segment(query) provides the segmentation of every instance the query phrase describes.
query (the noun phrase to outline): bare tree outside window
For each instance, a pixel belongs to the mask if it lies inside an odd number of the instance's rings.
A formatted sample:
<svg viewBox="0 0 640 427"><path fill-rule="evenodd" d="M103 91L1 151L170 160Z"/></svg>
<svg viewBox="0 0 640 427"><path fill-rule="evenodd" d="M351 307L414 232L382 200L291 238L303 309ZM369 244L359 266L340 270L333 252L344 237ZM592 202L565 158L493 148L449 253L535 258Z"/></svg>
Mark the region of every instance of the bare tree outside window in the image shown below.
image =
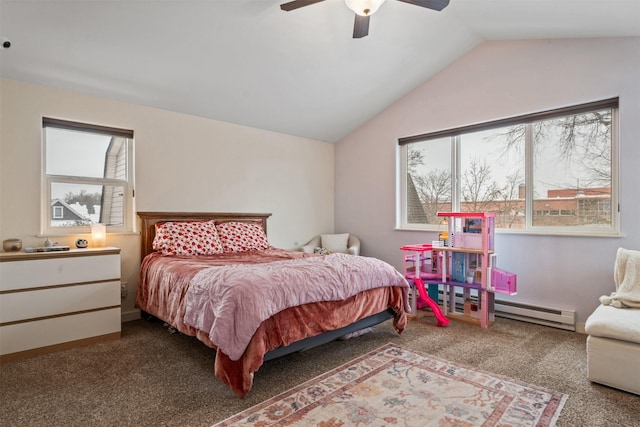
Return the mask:
<svg viewBox="0 0 640 427"><path fill-rule="evenodd" d="M102 195L98 192L88 193L86 189L82 189L77 193L69 192L68 191L64 197L65 202L69 204L73 204L77 203L80 205L85 207L89 215L94 215L96 212L96 206L101 206L101 199Z"/></svg>
<svg viewBox="0 0 640 427"><path fill-rule="evenodd" d="M503 128L490 129L460 135L461 179L461 190L460 210L464 212L485 211L496 213L495 223L497 227L506 228L521 228L525 226L524 215L525 203L524 196L519 190L524 184L525 144L525 127L520 125Z"/></svg>
<svg viewBox="0 0 640 427"><path fill-rule="evenodd" d="M524 196L524 174L518 170L506 176L506 182L502 188L500 188L496 196L497 206L495 209L487 209L496 213L495 226L499 228L522 228L523 220L525 215Z"/></svg>
<svg viewBox="0 0 640 427"><path fill-rule="evenodd" d="M485 210L493 205L498 197L499 193L498 184L493 179L492 168L487 163L486 159L481 160L477 158L471 160L470 166L464 172L462 176L461 192L462 198L461 209L464 205L464 212L480 212Z"/></svg>

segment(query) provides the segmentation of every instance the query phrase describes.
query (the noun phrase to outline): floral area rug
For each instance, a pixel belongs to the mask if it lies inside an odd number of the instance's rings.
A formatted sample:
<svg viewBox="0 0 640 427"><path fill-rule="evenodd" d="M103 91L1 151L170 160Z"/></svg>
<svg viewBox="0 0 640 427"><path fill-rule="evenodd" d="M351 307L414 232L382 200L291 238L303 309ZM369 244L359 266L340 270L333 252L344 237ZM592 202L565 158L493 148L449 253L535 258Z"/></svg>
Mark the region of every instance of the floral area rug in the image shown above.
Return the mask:
<svg viewBox="0 0 640 427"><path fill-rule="evenodd" d="M457 426L461 427L474 426L554 426L568 395L456 364L432 356L416 353L393 344L388 344L378 349L216 424L211 427L242 426L262 427L273 426L307 426L330 427L363 426Z"/></svg>

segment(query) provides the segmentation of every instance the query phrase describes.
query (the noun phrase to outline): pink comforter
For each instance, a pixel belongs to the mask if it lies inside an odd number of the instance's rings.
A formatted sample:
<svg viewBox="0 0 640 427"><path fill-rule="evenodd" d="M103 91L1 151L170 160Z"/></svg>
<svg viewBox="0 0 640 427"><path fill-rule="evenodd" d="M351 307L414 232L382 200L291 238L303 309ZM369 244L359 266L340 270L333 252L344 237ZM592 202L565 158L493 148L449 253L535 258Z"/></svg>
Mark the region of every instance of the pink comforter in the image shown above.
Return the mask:
<svg viewBox="0 0 640 427"><path fill-rule="evenodd" d="M217 349L215 360L215 376L225 383L239 396L245 396L252 388L254 374L262 365L266 353L277 348L287 346L294 342L344 327L352 323L390 308L394 311L393 326L398 333L402 333L407 323L405 308L407 304L407 285L393 287L382 283L380 287L359 293L345 300L310 303L285 309L261 323L240 360L231 360L221 349ZM260 264L320 256L271 248L264 251L244 253L227 253L219 255L190 257L184 256L164 256L155 252L146 256L141 264L140 278L136 295L136 307L170 324L184 334L196 337L209 347L217 348L209 339L208 332L187 325L183 322L186 311L186 296L192 280L199 272L214 266L223 266L231 264Z"/></svg>
<svg viewBox="0 0 640 427"><path fill-rule="evenodd" d="M332 254L327 256L279 261L261 265L235 264L204 269L194 276L185 296L186 308L184 316L185 324L208 334L209 340L232 360L240 359L257 329L263 321L287 308L314 302L342 301L363 291L381 287L396 286L408 289L407 281L395 268L378 259L341 254Z"/></svg>

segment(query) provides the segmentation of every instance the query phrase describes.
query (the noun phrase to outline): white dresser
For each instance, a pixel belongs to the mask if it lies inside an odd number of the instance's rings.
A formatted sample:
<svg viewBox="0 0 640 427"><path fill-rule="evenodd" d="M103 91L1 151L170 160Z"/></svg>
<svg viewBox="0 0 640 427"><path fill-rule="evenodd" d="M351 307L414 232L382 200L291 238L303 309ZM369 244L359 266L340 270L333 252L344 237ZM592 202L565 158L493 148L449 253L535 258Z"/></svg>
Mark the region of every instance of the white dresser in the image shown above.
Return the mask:
<svg viewBox="0 0 640 427"><path fill-rule="evenodd" d="M0 252L0 362L12 360L48 352L120 337L121 325L120 268L120 248L107 247L69 250L64 252L16 253Z"/></svg>

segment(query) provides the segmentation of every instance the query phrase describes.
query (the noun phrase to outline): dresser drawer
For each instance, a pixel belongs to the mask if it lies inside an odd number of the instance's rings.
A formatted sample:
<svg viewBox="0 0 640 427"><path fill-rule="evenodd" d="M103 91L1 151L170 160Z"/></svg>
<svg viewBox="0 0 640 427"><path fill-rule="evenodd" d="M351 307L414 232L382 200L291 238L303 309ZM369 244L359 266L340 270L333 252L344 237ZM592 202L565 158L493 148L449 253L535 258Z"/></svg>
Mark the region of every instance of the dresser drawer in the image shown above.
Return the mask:
<svg viewBox="0 0 640 427"><path fill-rule="evenodd" d="M1 354L6 355L36 348L43 348L59 344L72 342L94 337L103 336L115 333L119 334L121 329L120 307L112 309L96 311L68 316L58 317L37 321L13 324L0 328Z"/></svg>
<svg viewBox="0 0 640 427"><path fill-rule="evenodd" d="M111 281L42 289L38 290L13 292L0 295L0 324L11 322L65 314L108 307L121 306L120 281Z"/></svg>
<svg viewBox="0 0 640 427"><path fill-rule="evenodd" d="M0 263L0 291L5 291L70 284L87 282L120 279L120 254L107 254L107 255L58 257L34 260L19 260Z"/></svg>

